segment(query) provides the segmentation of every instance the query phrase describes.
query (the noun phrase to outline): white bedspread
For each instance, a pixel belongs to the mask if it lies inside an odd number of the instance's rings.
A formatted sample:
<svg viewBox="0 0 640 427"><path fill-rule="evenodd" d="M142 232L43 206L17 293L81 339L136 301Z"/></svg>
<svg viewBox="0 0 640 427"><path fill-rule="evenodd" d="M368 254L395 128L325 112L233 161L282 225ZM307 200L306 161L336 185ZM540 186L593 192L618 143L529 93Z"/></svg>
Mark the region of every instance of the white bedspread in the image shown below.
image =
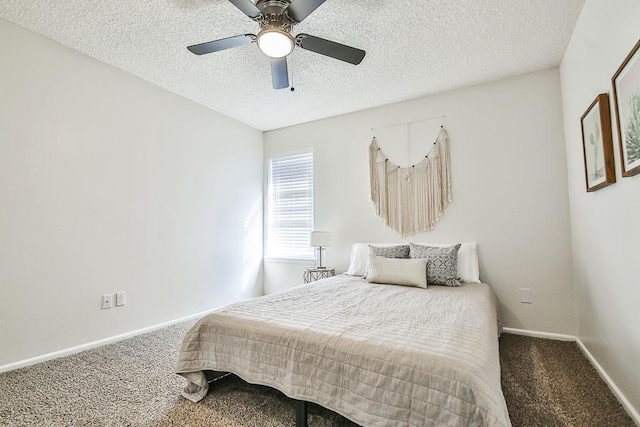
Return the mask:
<svg viewBox="0 0 640 427"><path fill-rule="evenodd" d="M273 387L293 398L317 403L365 426L407 425L412 426L438 425L511 426L501 388L495 296L487 284L465 284L461 287L430 286L426 289L367 283L361 278L342 275L299 286L286 291L229 305L203 317L186 335L180 351L177 372L188 380L182 395L196 402L206 396L208 385L202 370L232 372L249 382Z"/></svg>

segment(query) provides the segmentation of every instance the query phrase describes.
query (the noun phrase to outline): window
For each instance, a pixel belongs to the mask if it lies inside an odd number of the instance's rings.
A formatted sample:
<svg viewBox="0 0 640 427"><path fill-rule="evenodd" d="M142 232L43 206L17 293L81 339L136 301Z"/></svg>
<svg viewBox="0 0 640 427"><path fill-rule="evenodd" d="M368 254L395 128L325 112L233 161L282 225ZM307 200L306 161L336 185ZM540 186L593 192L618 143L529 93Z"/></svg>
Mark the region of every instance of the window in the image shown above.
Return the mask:
<svg viewBox="0 0 640 427"><path fill-rule="evenodd" d="M314 227L314 191L313 168L313 151L307 150L270 156L268 168L267 248L266 253L268 258L301 259L314 259L314 250L309 245L309 236Z"/></svg>

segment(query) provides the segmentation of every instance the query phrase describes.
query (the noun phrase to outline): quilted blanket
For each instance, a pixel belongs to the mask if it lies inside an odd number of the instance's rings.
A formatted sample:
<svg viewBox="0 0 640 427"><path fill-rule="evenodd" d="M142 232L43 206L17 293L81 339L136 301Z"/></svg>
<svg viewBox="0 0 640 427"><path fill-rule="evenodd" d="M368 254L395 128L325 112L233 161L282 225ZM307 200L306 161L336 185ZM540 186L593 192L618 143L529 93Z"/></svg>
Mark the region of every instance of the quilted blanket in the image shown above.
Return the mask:
<svg viewBox="0 0 640 427"><path fill-rule="evenodd" d="M231 372L251 383L266 385L278 389L290 397L319 404L363 426L403 425L408 426L511 426L501 386L498 347L498 332L495 295L487 284L464 284L460 287L430 286L426 289L367 283L362 278L343 275L295 287L285 291L232 304L206 315L188 331L182 344L176 372L188 379L182 395L195 402L207 395L208 385L203 371Z"/></svg>

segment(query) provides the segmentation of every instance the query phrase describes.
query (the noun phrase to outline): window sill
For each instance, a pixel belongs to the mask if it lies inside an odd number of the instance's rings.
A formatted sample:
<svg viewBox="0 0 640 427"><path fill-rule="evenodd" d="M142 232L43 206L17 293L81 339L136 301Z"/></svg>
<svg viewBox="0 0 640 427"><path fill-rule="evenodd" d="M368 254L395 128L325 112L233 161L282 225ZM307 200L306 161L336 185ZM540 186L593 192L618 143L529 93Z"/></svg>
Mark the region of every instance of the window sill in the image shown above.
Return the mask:
<svg viewBox="0 0 640 427"><path fill-rule="evenodd" d="M266 257L262 260L267 263L276 263L299 264L305 264L307 265L311 264L315 265L315 259L310 259L288 258L280 258Z"/></svg>

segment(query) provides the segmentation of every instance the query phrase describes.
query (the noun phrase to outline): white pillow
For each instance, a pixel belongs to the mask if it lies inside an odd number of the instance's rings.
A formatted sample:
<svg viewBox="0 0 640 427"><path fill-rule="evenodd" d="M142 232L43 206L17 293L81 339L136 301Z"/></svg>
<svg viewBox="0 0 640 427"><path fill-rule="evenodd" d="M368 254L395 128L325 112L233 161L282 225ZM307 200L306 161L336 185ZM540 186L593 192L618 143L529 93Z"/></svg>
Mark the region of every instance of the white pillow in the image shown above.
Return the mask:
<svg viewBox="0 0 640 427"><path fill-rule="evenodd" d="M352 245L352 248L350 262L347 272L344 274L356 276L366 276L369 254L369 245L380 247L388 247L400 245L403 243L357 243Z"/></svg>
<svg viewBox="0 0 640 427"><path fill-rule="evenodd" d="M458 252L457 259L457 272L462 282L473 283L480 283L479 274L479 268L476 242L463 242ZM357 276L365 276L367 273L367 267L369 252L369 245L381 247L395 246L403 243L355 243L352 247L350 262L348 270L345 274ZM441 247L452 246L458 243L428 243L414 242L421 245Z"/></svg>
<svg viewBox="0 0 640 427"><path fill-rule="evenodd" d="M425 258L418 258L414 259L406 258L388 258L373 255L369 257L368 263L367 282L417 287L427 289L426 269L428 260Z"/></svg>

